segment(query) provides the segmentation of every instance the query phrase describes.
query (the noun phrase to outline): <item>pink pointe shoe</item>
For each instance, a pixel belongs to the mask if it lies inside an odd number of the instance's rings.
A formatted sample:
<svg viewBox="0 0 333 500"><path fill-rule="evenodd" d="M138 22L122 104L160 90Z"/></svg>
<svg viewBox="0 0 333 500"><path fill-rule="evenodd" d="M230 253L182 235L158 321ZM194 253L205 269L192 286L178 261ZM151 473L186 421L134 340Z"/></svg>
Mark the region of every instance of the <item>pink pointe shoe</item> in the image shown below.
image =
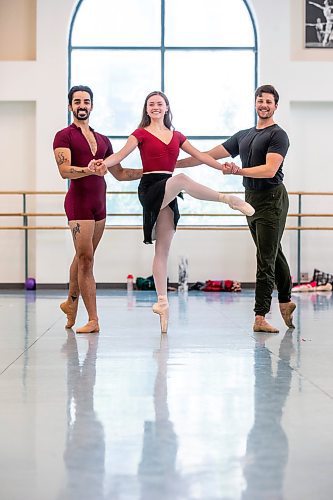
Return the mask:
<svg viewBox="0 0 333 500"><path fill-rule="evenodd" d="M255 209L248 203L243 200L237 196L233 195L229 195L220 193L219 196L219 200L224 203L228 204L231 209L240 211L242 213L246 216L250 216L254 215L255 211Z"/></svg>
<svg viewBox="0 0 333 500"><path fill-rule="evenodd" d="M168 301L166 296L159 296L158 298L158 302L153 305L153 312L159 315L160 317L160 321L161 333L166 335L168 327L169 310L169 306Z"/></svg>

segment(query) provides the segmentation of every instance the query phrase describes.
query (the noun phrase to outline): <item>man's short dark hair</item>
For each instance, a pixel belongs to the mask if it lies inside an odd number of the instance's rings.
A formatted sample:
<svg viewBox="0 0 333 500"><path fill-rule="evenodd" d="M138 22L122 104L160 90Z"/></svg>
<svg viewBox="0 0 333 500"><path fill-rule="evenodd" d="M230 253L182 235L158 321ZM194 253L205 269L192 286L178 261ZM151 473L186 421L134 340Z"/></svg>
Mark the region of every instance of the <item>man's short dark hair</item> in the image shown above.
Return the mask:
<svg viewBox="0 0 333 500"><path fill-rule="evenodd" d="M259 87L258 87L255 93L255 99L257 99L257 97L261 97L263 93L268 93L273 95L274 96L275 104L278 104L279 99L279 95L276 89L271 85L263 85Z"/></svg>
<svg viewBox="0 0 333 500"><path fill-rule="evenodd" d="M93 93L90 87L82 85L76 85L78 86L74 86L69 90L68 97L68 101L70 106L72 103L73 95L74 93L79 91L84 92L82 91L89 93L91 100L92 105L93 103Z"/></svg>

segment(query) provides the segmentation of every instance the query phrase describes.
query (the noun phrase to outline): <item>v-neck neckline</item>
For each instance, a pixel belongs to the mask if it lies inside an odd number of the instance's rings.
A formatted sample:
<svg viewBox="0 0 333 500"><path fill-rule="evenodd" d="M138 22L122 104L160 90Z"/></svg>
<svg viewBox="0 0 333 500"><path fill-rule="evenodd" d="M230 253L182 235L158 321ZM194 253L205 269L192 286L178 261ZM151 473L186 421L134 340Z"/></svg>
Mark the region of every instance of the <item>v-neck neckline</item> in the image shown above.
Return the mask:
<svg viewBox="0 0 333 500"><path fill-rule="evenodd" d="M82 128L73 123L74 126L78 129L79 129L84 139L85 140L90 151L92 156L95 158L97 154L98 148L98 144L97 139L95 135L95 132L93 128L89 126L89 131L92 132L96 142L96 150L95 155L92 150L89 142L85 134L83 133Z"/></svg>
<svg viewBox="0 0 333 500"><path fill-rule="evenodd" d="M96 144L96 151L94 154L91 147L91 145L88 140L86 136L83 133L84 138L91 153L91 154L95 159L97 154L98 148L98 144L96 138L95 136Z"/></svg>
<svg viewBox="0 0 333 500"><path fill-rule="evenodd" d="M169 146L173 139L174 135L174 131L172 131L172 136L169 142L170 143L166 143L154 134L149 131L145 128L142 129L144 130L150 134L150 135L154 137L165 145L168 146Z"/></svg>

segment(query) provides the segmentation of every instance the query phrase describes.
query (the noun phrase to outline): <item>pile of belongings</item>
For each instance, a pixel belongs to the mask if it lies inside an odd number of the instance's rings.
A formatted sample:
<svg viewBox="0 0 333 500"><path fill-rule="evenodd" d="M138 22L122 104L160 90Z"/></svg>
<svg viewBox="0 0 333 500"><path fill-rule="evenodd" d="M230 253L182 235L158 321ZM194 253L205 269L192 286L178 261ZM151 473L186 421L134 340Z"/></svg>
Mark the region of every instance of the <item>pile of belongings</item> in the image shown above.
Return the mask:
<svg viewBox="0 0 333 500"><path fill-rule="evenodd" d="M241 292L241 285L238 281L230 280L207 280L205 283L199 282L196 283L189 288L191 290L199 290L207 292Z"/></svg>
<svg viewBox="0 0 333 500"><path fill-rule="evenodd" d="M307 283L302 283L293 287L291 292L304 292L325 291L332 291L333 279L333 274L323 272L317 269L314 269L313 277L311 281Z"/></svg>

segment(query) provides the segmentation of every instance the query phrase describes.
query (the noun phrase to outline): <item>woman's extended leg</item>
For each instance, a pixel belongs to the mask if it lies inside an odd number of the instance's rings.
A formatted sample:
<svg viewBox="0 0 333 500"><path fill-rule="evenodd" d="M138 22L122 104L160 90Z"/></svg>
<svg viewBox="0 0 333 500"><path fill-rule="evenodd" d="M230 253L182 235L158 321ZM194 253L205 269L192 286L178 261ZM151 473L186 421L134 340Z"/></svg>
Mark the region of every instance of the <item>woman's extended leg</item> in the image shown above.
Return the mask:
<svg viewBox="0 0 333 500"><path fill-rule="evenodd" d="M167 269L168 257L171 244L175 231L173 213L169 206L167 206L161 210L156 223L156 234L155 253L153 263L153 273L156 290L158 297L158 302L153 307L154 312L160 315L161 327L161 333L166 333L168 324L168 311L169 309L167 297Z"/></svg>
<svg viewBox="0 0 333 500"><path fill-rule="evenodd" d="M164 208L183 190L191 196L198 199L226 203L234 210L238 210L247 216L251 216L254 214L254 210L252 206L238 197L234 195L223 194L196 182L186 175L184 174L178 174L168 179L166 183L165 193L161 208L162 210Z"/></svg>

